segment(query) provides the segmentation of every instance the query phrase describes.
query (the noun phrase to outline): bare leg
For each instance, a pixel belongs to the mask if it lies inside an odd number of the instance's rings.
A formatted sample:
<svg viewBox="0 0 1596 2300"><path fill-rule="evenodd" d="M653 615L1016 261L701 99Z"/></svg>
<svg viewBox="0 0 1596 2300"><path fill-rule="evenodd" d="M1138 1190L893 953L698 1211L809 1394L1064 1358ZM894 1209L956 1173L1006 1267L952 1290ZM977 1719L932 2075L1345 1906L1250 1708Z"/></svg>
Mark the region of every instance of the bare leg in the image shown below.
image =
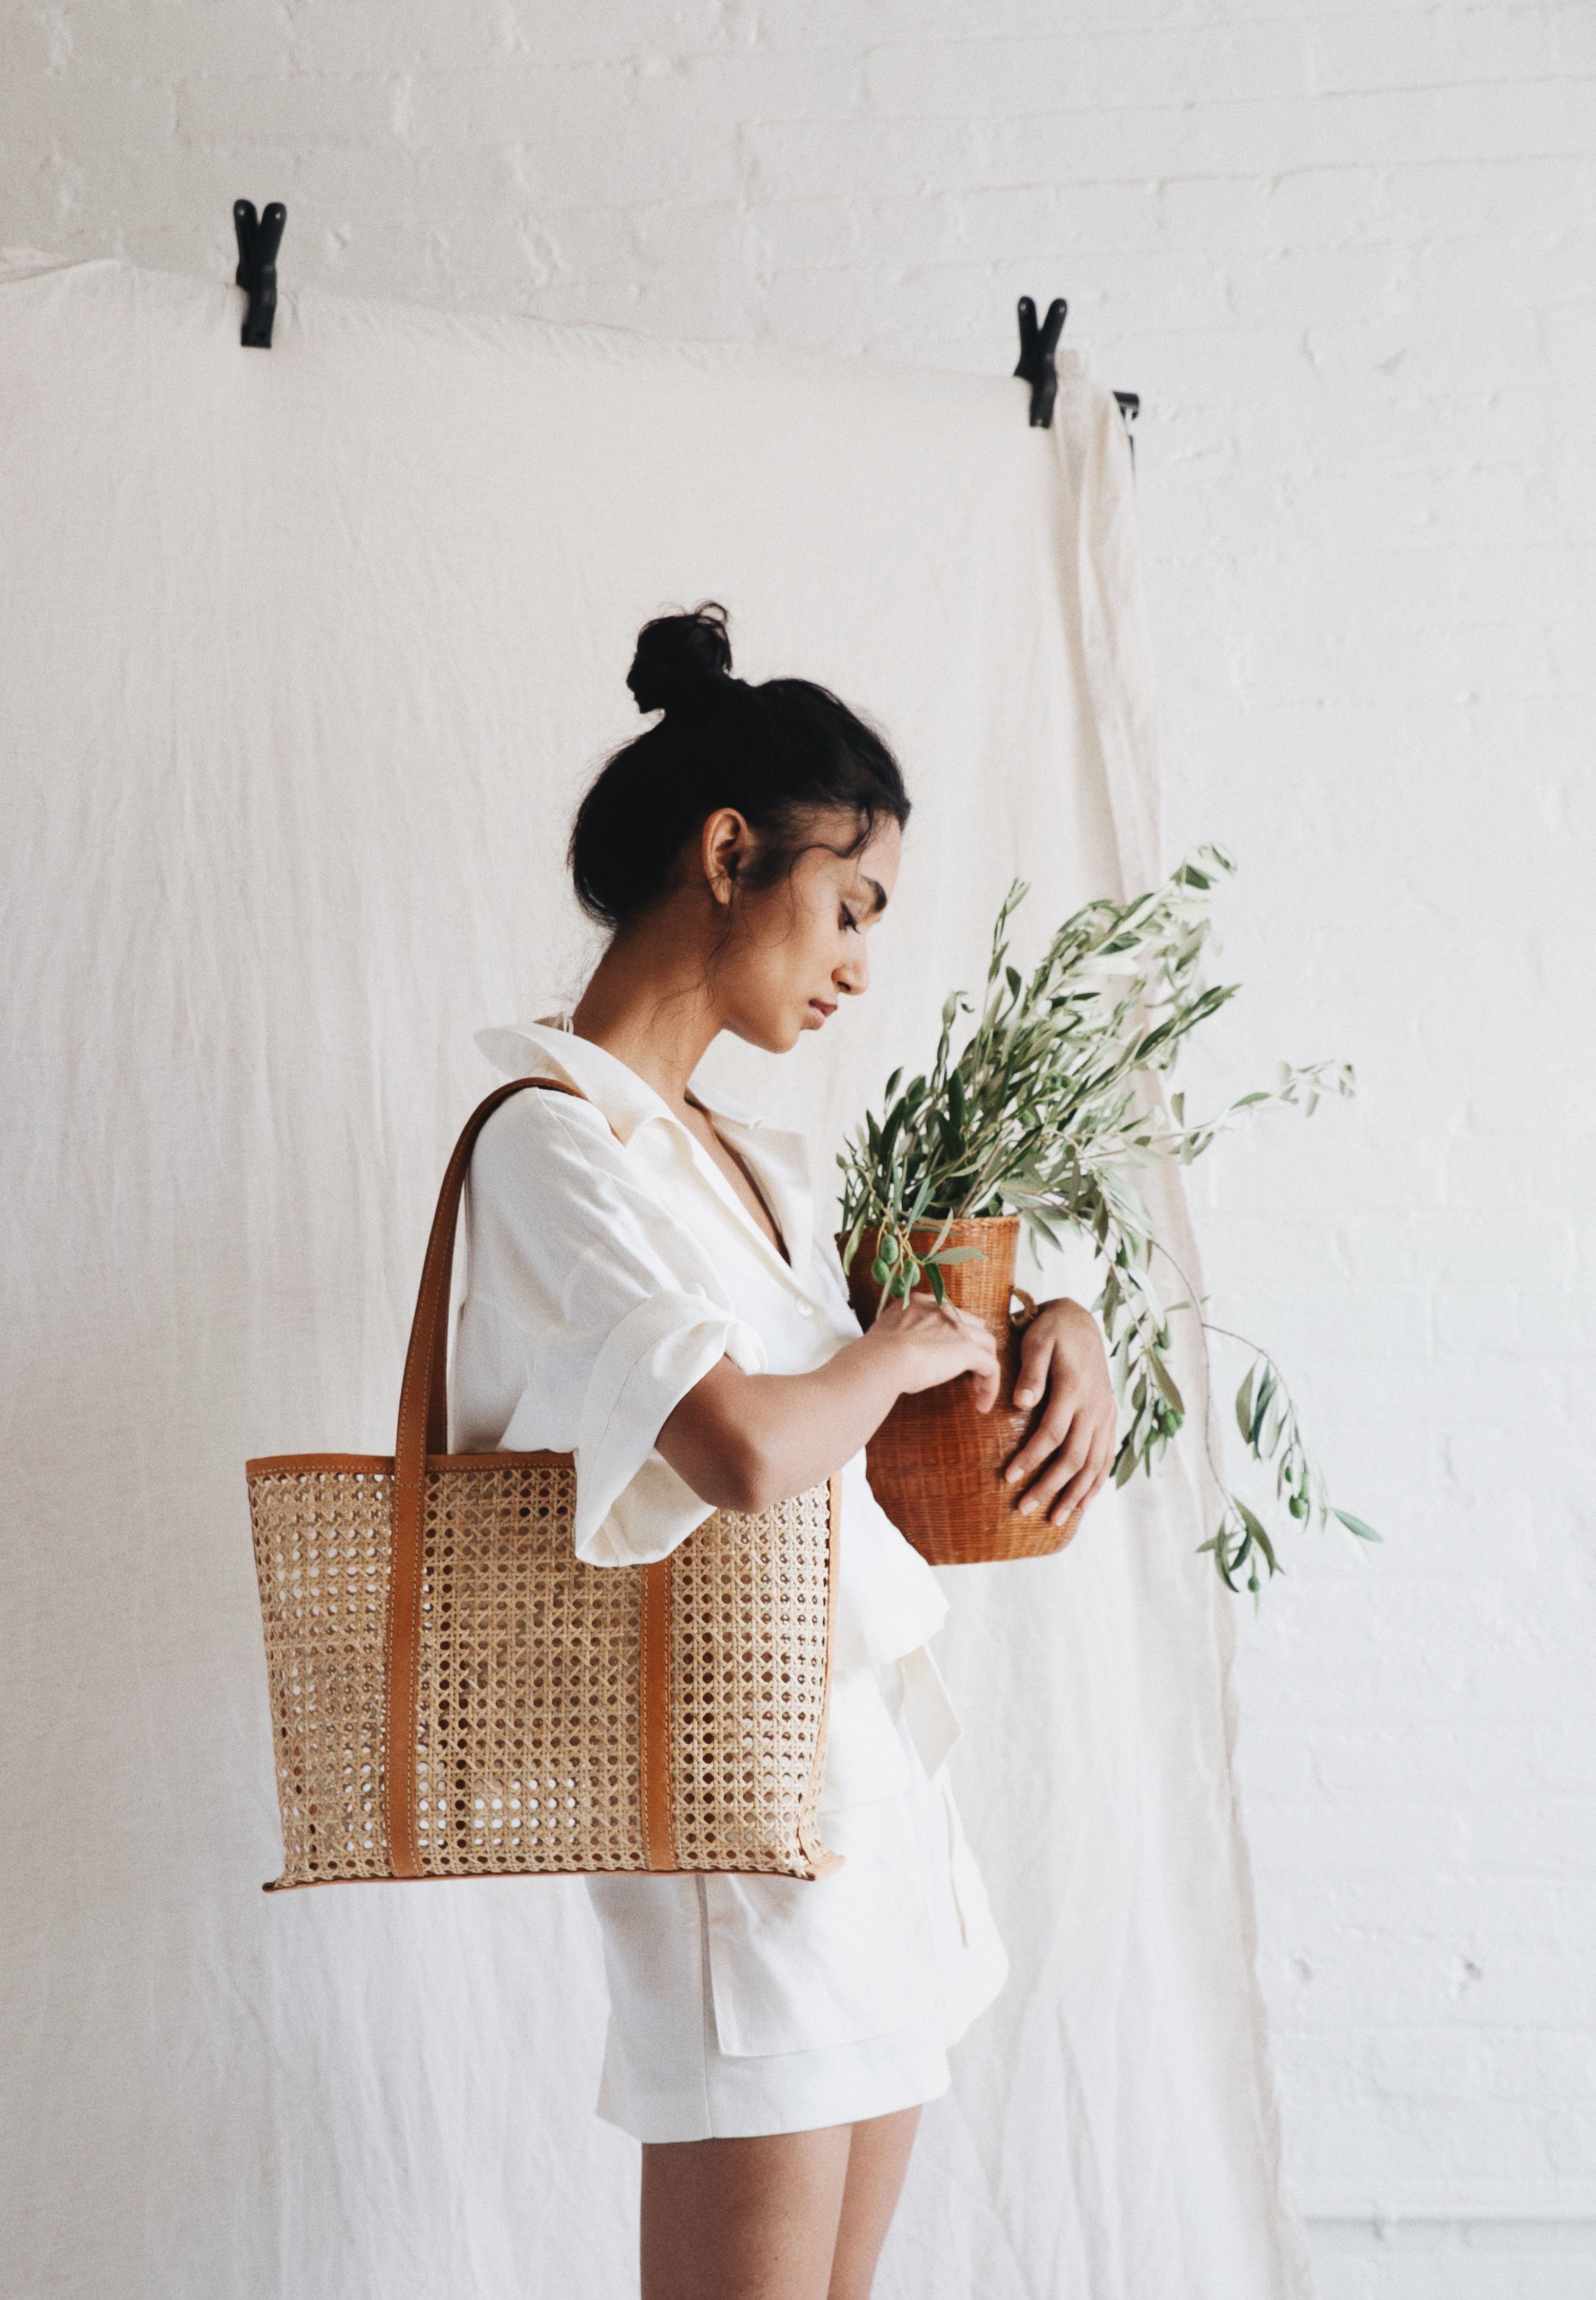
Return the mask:
<svg viewBox="0 0 1596 2300"><path fill-rule="evenodd" d="M845 2189L851 2187L850 2141L856 2128L846 2126L755 2138L643 2146L641 2193L641 2300L826 2300Z"/></svg>
<svg viewBox="0 0 1596 2300"><path fill-rule="evenodd" d="M869 2300L876 2265L902 2188L921 2113L918 2106L854 2125L827 2300Z"/></svg>

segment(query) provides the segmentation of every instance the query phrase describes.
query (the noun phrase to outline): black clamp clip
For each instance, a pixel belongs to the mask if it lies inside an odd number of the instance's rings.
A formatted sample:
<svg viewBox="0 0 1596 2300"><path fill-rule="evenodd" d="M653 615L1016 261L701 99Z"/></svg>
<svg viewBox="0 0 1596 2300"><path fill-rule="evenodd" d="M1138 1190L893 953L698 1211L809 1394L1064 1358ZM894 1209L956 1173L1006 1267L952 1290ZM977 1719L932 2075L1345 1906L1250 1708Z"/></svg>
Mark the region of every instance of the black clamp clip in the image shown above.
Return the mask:
<svg viewBox="0 0 1596 2300"><path fill-rule="evenodd" d="M1049 307L1046 318L1039 326L1035 304L1030 296L1023 296L1017 304L1022 352L1014 375L1031 383L1029 421L1032 428L1050 428L1057 386L1056 349L1067 313L1067 302L1057 297Z"/></svg>
<svg viewBox="0 0 1596 2300"><path fill-rule="evenodd" d="M1141 412L1141 397L1137 392L1115 390L1114 396L1124 426L1132 469L1135 465L1135 425Z"/></svg>
<svg viewBox="0 0 1596 2300"><path fill-rule="evenodd" d="M235 284L246 291L248 300L239 341L245 346L271 347L277 296L276 260L286 221L286 206L280 202L271 203L258 219L254 203L242 198L234 202L233 217L239 254Z"/></svg>
<svg viewBox="0 0 1596 2300"><path fill-rule="evenodd" d="M1056 298L1050 305L1045 320L1039 326L1035 304L1028 296L1018 300L1021 354L1014 375L1031 383L1030 423L1032 428L1050 428L1057 388L1056 349L1068 311L1065 298ZM1135 424L1141 412L1141 396L1133 391L1116 391L1114 396L1125 429L1133 469L1135 460Z"/></svg>

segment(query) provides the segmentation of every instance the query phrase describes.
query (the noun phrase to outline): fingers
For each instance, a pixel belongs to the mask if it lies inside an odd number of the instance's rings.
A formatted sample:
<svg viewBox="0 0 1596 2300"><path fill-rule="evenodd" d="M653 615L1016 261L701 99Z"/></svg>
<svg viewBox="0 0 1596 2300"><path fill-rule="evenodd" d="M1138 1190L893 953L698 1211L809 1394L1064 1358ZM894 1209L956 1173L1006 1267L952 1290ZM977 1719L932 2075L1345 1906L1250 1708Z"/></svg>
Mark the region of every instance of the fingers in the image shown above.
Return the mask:
<svg viewBox="0 0 1596 2300"><path fill-rule="evenodd" d="M1051 1518L1052 1505L1090 1465L1092 1434L1082 1417L1077 1417L1065 1443L1057 1449L1026 1488L1018 1504L1020 1513L1027 1515L1047 1512Z"/></svg>
<svg viewBox="0 0 1596 2300"><path fill-rule="evenodd" d="M1008 1483L1019 1483L1034 1475L1050 1457L1069 1442L1081 1414L1081 1385L1061 1359L1054 1358L1051 1384L1046 1409L1034 1429L1013 1458L1005 1474ZM1082 1445L1090 1444L1090 1428L1083 1431ZM1015 1403L1022 1403L1017 1385Z"/></svg>
<svg viewBox="0 0 1596 2300"><path fill-rule="evenodd" d="M1097 1329L1086 1321L1066 1315L1074 1304L1048 1304L1025 1333L1015 1395L1015 1406L1026 1409L1045 1393L1046 1404L1036 1426L1007 1468L1006 1482L1024 1488L1019 1507L1027 1515L1043 1512L1056 1525L1093 1498L1111 1471L1116 1447L1117 1412Z"/></svg>
<svg viewBox="0 0 1596 2300"><path fill-rule="evenodd" d="M1058 1525L1077 1510L1085 1510L1103 1485L1111 1467L1116 1449L1111 1437L1094 1443L1083 1465L1059 1488L1048 1509L1049 1522Z"/></svg>
<svg viewBox="0 0 1596 2300"><path fill-rule="evenodd" d="M1077 1501L1069 1502L1066 1506L1083 1510L1090 1506L1111 1476L1118 1449L1116 1430L1111 1432L1096 1460L1096 1464L1091 1481Z"/></svg>
<svg viewBox="0 0 1596 2300"><path fill-rule="evenodd" d="M948 1325L962 1331L972 1327L982 1327L982 1321L945 1299L940 1304L929 1292L917 1292L907 1297L896 1297L882 1305L874 1322L877 1326L899 1329L913 1332L923 1329L933 1332Z"/></svg>
<svg viewBox="0 0 1596 2300"><path fill-rule="evenodd" d="M998 1400L1001 1385L1000 1370L994 1349L990 1362L984 1361L971 1368L970 1378L976 1412L984 1414L990 1412Z"/></svg>
<svg viewBox="0 0 1596 2300"><path fill-rule="evenodd" d="M1049 1367L1054 1356L1054 1343L1049 1321L1033 1321L1026 1330L1022 1342L1021 1364L1015 1389L1015 1403L1017 1407L1028 1409L1035 1404L1046 1389Z"/></svg>
<svg viewBox="0 0 1596 2300"><path fill-rule="evenodd" d="M1018 1506L1022 1514L1046 1512L1049 1522L1057 1524L1093 1498L1109 1473L1116 1450L1116 1422L1112 1416L1082 1412L1075 1416L1066 1438L1024 1493Z"/></svg>
<svg viewBox="0 0 1596 2300"><path fill-rule="evenodd" d="M985 1414L996 1404L1001 1386L1001 1369L995 1340L984 1322L970 1312L952 1311L971 1354L968 1369L973 1400L977 1412Z"/></svg>
<svg viewBox="0 0 1596 2300"><path fill-rule="evenodd" d="M1000 1394L1002 1373L996 1342L985 1323L973 1313L960 1310L946 1301L940 1304L928 1296L917 1295L883 1309L876 1327L914 1345L915 1369L907 1386L914 1390L934 1387L968 1374L976 1411L990 1412Z"/></svg>
<svg viewBox="0 0 1596 2300"><path fill-rule="evenodd" d="M1091 1482L1077 1502L1069 1505L1083 1511L1090 1506L1110 1477L1117 1450L1117 1445L1111 1439L1103 1448Z"/></svg>

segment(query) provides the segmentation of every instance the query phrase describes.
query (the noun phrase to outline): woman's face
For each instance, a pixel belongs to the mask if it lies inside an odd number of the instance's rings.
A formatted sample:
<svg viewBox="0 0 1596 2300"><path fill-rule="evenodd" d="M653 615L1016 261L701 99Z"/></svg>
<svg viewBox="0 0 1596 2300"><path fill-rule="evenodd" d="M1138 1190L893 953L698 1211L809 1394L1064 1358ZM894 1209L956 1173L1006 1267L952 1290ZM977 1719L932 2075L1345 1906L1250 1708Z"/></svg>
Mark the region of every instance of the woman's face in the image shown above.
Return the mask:
<svg viewBox="0 0 1596 2300"><path fill-rule="evenodd" d="M790 876L762 891L733 893L711 864L711 887L733 910L733 933L717 959L714 980L725 1029L765 1051L788 1052L806 1030L821 1030L844 997L861 996L868 985L867 940L893 892L901 858L902 829L890 819L878 823L866 844L852 854L839 853L857 839L858 821L847 812L817 816ZM706 863L713 854L723 868L740 846L744 856L750 852L750 836L739 817L728 814L724 822L738 825L740 837L706 838Z"/></svg>

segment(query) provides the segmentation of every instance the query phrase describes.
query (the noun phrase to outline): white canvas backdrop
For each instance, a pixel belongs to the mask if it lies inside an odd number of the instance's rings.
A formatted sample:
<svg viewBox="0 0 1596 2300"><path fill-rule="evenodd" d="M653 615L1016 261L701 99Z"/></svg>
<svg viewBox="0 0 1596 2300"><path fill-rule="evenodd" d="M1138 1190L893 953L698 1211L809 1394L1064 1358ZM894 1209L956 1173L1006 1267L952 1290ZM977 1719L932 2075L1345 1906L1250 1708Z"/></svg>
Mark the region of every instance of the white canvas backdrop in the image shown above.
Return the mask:
<svg viewBox="0 0 1596 2300"><path fill-rule="evenodd" d="M1052 432L1027 429L1024 386L289 296L270 354L239 349L238 295L130 268L21 260L0 280L5 870L4 1474L5 1504L6 2290L31 2300L487 2300L633 2289L635 2149L590 2116L605 2009L596 1944L580 1884L539 1880L261 1896L280 1852L241 1462L260 1451L389 1448L404 1337L433 1190L459 1120L491 1080L471 1035L576 985L592 951L565 893L561 854L572 800L600 754L639 725L622 682L638 623L669 602L726 601L743 673L815 675L879 716L904 757L917 810L871 998L786 1061L731 1060L728 1084L811 1137L823 1188L840 1133L895 1063L927 1051L946 991L978 980L990 915L1015 871L1033 882L1019 941L1029 952L1068 906L1157 875L1157 774L1125 446L1111 397L1066 355ZM1008 1991L959 2051L954 2094L932 2109L879 2288L893 2300L1268 2300L1308 2288L1279 2160L1230 1754L1229 1620L1205 1559L1194 1471L1184 1454L1155 1488L1104 1498L1064 1559L955 1574L945 1656L968 1725L957 1780L1015 1965ZM1182 1204L1166 1196L1166 1236L1190 1253Z"/></svg>

